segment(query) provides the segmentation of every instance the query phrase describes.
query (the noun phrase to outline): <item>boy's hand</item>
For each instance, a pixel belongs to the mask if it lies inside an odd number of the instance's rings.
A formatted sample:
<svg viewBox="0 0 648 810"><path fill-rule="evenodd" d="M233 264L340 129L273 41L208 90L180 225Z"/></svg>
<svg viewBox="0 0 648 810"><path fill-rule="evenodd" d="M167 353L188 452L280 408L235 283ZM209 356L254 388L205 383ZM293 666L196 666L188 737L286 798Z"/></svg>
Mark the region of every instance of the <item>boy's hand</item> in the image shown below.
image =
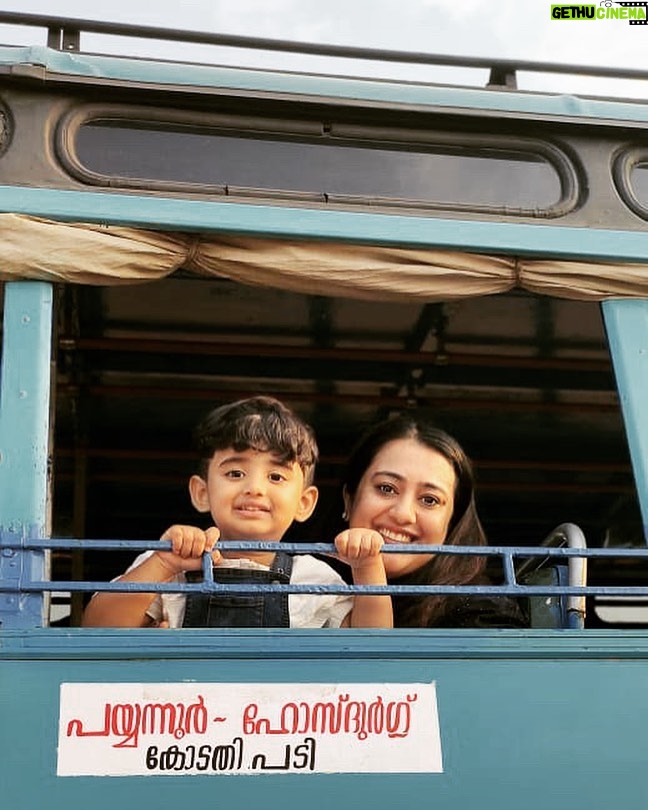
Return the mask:
<svg viewBox="0 0 648 810"><path fill-rule="evenodd" d="M379 556L384 543L383 537L375 530L359 528L350 528L337 535L334 541L339 558L353 569L356 570L373 565Z"/></svg>
<svg viewBox="0 0 648 810"><path fill-rule="evenodd" d="M160 562L174 574L184 571L195 570L200 570L202 566L202 556L204 552L212 551L213 565L218 565L221 560L220 552L214 548L220 536L220 530L215 527L211 527L205 531L197 527L182 525L173 525L162 535L161 540L172 541L172 551L159 551L155 552Z"/></svg>

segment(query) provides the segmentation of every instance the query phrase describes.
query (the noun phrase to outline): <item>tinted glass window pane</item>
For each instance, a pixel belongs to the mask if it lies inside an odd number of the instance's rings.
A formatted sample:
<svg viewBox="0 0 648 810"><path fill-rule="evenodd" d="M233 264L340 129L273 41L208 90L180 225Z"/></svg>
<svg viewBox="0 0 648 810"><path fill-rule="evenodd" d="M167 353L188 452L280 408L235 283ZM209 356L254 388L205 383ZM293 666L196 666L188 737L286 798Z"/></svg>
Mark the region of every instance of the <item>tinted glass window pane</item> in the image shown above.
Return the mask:
<svg viewBox="0 0 648 810"><path fill-rule="evenodd" d="M0 155L3 154L8 147L11 137L11 132L10 119L4 108L0 106Z"/></svg>
<svg viewBox="0 0 648 810"><path fill-rule="evenodd" d="M226 186L232 191L243 188L347 196L472 205L509 206L513 208L549 207L560 200L560 180L553 166L539 156L509 149L455 153L434 145L409 144L391 148L375 148L366 144L312 143L254 137L239 137L201 132L157 130L108 125L95 122L81 126L76 135L75 146L78 159L87 170L98 174L141 180L144 187L146 180Z"/></svg>
<svg viewBox="0 0 648 810"><path fill-rule="evenodd" d="M648 208L648 164L639 164L634 167L631 176L631 186L635 195L641 204L647 208Z"/></svg>

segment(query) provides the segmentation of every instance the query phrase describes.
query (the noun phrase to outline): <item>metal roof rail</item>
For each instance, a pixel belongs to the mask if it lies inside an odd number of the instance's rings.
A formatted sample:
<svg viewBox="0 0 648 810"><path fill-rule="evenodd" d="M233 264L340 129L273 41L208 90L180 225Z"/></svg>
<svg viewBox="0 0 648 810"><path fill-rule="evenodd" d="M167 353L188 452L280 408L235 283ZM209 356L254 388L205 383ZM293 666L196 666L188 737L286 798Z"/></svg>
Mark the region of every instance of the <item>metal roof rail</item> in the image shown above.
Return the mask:
<svg viewBox="0 0 648 810"><path fill-rule="evenodd" d="M70 52L80 51L80 36L82 32L145 39L155 39L185 43L320 56L397 63L484 69L489 71L489 86L514 88L518 71L626 79L648 80L648 70L628 68L577 65L509 59L473 57L348 46L223 34L93 20L71 18L60 16L0 11L0 24L20 25L46 28L48 32L48 47Z"/></svg>

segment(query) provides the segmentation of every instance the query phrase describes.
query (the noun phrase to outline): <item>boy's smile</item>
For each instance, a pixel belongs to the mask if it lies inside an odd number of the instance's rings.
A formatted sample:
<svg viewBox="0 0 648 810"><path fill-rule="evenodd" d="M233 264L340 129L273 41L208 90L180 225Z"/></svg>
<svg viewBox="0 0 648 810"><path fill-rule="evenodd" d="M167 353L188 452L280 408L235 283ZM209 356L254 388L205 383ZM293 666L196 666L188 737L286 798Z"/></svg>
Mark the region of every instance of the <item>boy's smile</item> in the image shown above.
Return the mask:
<svg viewBox="0 0 648 810"><path fill-rule="evenodd" d="M245 516L249 513L253 516L259 513L266 513L270 512L270 508L259 504L244 503L236 508Z"/></svg>
<svg viewBox="0 0 648 810"><path fill-rule="evenodd" d="M238 451L232 448L215 451L210 461L206 481L198 476L192 476L190 483L192 502L199 511L210 513L224 540L246 540L279 541L294 520L303 521L311 515L317 500L317 490L311 486L305 486L303 471L295 461L283 461L269 451L249 449Z"/></svg>

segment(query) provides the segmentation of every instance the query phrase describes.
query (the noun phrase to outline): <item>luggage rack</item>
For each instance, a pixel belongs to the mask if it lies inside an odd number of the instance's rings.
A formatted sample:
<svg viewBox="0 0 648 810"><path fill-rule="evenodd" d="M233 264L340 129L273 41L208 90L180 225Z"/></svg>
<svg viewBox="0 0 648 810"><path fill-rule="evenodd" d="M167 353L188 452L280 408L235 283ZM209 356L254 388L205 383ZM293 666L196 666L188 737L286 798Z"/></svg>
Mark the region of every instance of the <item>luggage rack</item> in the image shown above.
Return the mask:
<svg viewBox="0 0 648 810"><path fill-rule="evenodd" d="M517 75L518 71L625 79L648 79L648 71L640 69L562 64L557 63L433 54L421 52L334 45L325 43L305 42L235 35L219 34L154 26L134 25L95 20L15 12L0 12L0 24L19 25L47 29L47 46L65 52L81 52L81 34L86 33L232 48L380 62L447 67L482 69L488 71L488 87L502 87L513 89L517 88Z"/></svg>

